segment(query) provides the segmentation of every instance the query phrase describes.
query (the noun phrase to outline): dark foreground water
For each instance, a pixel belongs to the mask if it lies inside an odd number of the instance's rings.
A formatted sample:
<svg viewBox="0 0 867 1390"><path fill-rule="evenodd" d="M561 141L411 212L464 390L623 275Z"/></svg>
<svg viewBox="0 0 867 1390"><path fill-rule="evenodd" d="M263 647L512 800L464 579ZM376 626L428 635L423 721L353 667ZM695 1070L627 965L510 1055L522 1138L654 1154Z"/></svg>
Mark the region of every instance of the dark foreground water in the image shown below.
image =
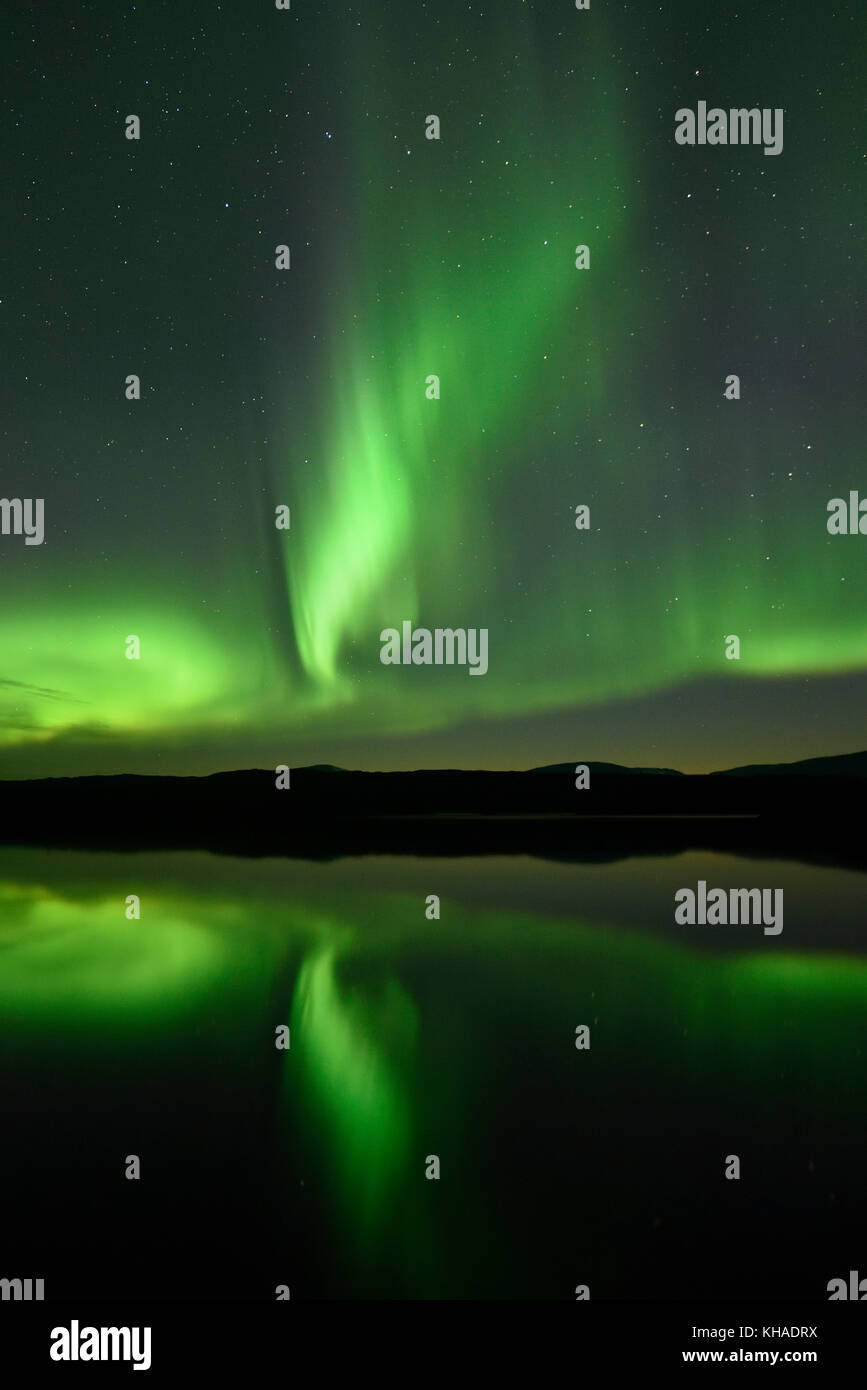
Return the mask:
<svg viewBox="0 0 867 1390"><path fill-rule="evenodd" d="M574 1298L576 1285L589 1285L591 1298L826 1298L827 1280L867 1266L864 1177L867 1154L867 961L863 950L867 876L804 865L701 854L578 866L525 859L357 859L325 864L184 854L95 854L0 849L1 1277L45 1278L47 1296L273 1299L280 1284L295 1298ZM759 926L675 926L674 892L703 878L712 886L784 888L784 931L768 937ZM141 920L126 920L126 895L141 897ZM441 919L426 919L425 897L440 894ZM576 1026L590 1026L590 1050L575 1049ZM725 1179L728 1156L740 1157L741 1180ZM124 1177L129 1155L140 1157L140 1181ZM290 1027L290 1049L275 1048L277 1026ZM439 1158L440 1180L426 1178L430 1155Z"/></svg>

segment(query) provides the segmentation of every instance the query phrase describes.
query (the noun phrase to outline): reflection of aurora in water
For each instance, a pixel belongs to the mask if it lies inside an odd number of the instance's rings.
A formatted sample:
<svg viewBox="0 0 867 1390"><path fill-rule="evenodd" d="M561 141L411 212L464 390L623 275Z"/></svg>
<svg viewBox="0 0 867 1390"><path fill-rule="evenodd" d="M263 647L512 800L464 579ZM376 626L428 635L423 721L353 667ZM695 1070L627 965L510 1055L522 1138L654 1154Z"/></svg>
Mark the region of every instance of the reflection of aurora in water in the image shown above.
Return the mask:
<svg viewBox="0 0 867 1390"><path fill-rule="evenodd" d="M396 1183L411 1172L414 1110L411 1067L418 1026L417 1010L411 998L393 977L355 981L351 987L342 989L335 973L341 957L350 959L360 946L354 933L344 932L343 946L331 945L306 957L298 974L292 1009L292 1034L296 1041L298 1066L286 1066L286 1090L291 1094L300 1083L307 1095L308 1127L331 1151L342 1194L363 1231L382 1224Z"/></svg>
<svg viewBox="0 0 867 1390"><path fill-rule="evenodd" d="M851 1129L851 1099L867 1082L860 1032L867 1002L867 966L861 956L769 949L762 937L726 955L709 954L619 920L618 893L625 876L650 896L659 882L659 863L598 869L535 866L539 880L572 874L576 895L601 874L611 905L609 920L569 920L516 909L510 884L502 883L500 908L444 897L441 921L424 919L424 891L448 866L417 865L419 891L408 892L405 865L396 891L371 892L370 867L210 860L207 856L92 856L16 851L16 878L5 875L0 900L0 1040L20 1058L22 1086L45 1029L65 1040L53 1064L57 1085L76 1090L89 1054L116 1055L131 1065L130 1086L153 1087L161 1048L171 1039L173 1069L181 1072L201 1022L214 1019L222 1041L218 1080L241 1113L226 1114L226 1125L244 1127L244 1093L268 1083L280 1119L274 1200L291 1225L293 1192L282 1188L278 1172L291 1159L305 1175L333 1283L354 1292L396 1289L410 1296L464 1294L513 1279L535 1289L557 1226L530 1227L524 1205L571 1202L571 1238L588 1247L625 1241L630 1211L638 1222L652 1184L670 1185L651 1126L632 1133L630 1115L687 1114L678 1191L697 1183L703 1130L725 1125L748 1154L776 1135L803 1167L830 1150L838 1167ZM763 1192L781 1179L752 1159L751 1182ZM578 1054L572 1040L579 1021L591 1026L591 1052ZM274 1026L291 1023L291 1050L274 1050ZM124 919L124 896L141 894L141 921ZM865 897L862 881L850 875L846 911ZM441 1159L441 1182L424 1180L427 1154ZM827 871L798 870L822 894ZM571 1191L569 1175L580 1154L583 1185ZM387 884L393 869L379 860L375 877Z"/></svg>

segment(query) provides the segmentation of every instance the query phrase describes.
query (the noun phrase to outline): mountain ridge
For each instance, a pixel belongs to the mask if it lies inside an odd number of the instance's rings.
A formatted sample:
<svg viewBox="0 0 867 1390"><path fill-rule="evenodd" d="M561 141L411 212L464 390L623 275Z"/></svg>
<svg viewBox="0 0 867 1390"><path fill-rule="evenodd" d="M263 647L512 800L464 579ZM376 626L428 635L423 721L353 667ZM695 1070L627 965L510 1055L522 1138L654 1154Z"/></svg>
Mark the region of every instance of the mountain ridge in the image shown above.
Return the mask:
<svg viewBox="0 0 867 1390"><path fill-rule="evenodd" d="M634 767L603 761L572 761L520 769L496 770L480 768L419 768L403 770L355 769L328 763L313 764L290 769L291 776L315 774L381 778L425 778L514 777L541 775L574 776L576 766L586 766L592 776L629 776L701 779L705 778L782 776L786 775L867 777L867 749L850 753L816 757L785 763L761 763L741 765L705 773L685 773L679 769L652 767ZM93 774L25 779L0 779L0 786L34 786L48 783L81 784L132 782L197 783L232 778L274 776L274 770L266 768L238 768L203 774L126 773Z"/></svg>

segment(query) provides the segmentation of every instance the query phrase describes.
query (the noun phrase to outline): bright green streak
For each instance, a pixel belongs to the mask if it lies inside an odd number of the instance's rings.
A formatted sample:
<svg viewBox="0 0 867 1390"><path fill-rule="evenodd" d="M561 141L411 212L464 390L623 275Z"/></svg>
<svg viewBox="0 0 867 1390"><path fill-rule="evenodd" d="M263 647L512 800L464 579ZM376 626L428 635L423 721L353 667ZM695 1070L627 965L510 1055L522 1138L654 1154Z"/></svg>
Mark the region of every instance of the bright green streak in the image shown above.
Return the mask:
<svg viewBox="0 0 867 1390"><path fill-rule="evenodd" d="M665 248L681 234L672 216L657 246L642 148L671 138L670 128L640 131L609 62L611 39L599 14L568 58L537 61L532 27L512 8L486 22L485 56L473 73L480 109L471 119L459 71L437 96L419 93L394 64L406 37L385 27L345 36L347 185L341 190L343 237L323 271L321 322L329 368L287 425L282 450L292 530L276 533L256 479L244 506L203 542L191 515L189 552L149 548L146 517L131 532L128 557L102 578L97 555L53 560L4 537L12 571L0 620L0 749L32 748L6 775L51 772L51 739L70 744L75 771L104 770L96 752L116 743L118 770L172 771L195 740L206 768L292 760L292 740L315 740L325 756L341 737L410 734L457 724L477 714L493 720L641 695L701 678L729 679L857 672L867 668L867 537L828 537L826 503L860 483L860 440L842 417L832 456L800 426L801 395L762 395L762 382L744 377L742 402L722 403L722 379L712 343L696 345L707 369L684 384L684 352L696 333L695 286L722 273L709 226L706 259L684 263L681 295ZM408 619L424 627L486 627L490 669L481 679L459 669L396 669L380 665L380 631ZM790 284L811 283L813 247L794 242L778 268L769 250L754 294L783 304ZM550 63L576 70L564 101L549 102ZM833 333L844 343L854 326L854 308L837 295ZM431 31L427 55L445 73L452 39ZM423 138L430 107L443 121L439 142ZM574 507L590 505L591 531L575 531ZM124 659L124 638L141 636L142 660ZM723 657L729 633L742 640L738 663ZM590 269L575 269L575 247L590 246ZM732 197L731 216L743 220L752 205ZM440 380L441 399L426 399L426 380ZM806 326L826 332L823 309ZM282 604L275 619L274 572Z"/></svg>
<svg viewBox="0 0 867 1390"><path fill-rule="evenodd" d="M332 946L307 957L301 968L295 990L291 1020L292 1035L301 1042L286 1071L287 1092L304 1091L307 1123L315 1128L317 1145L325 1136L333 1152L332 1167L337 1170L339 1195L363 1232L380 1224L397 1176L405 1174L410 1158L413 1108L405 1078L400 1077L411 1058L417 1033L417 1009L408 994L391 978L342 992L336 974L340 948ZM344 956L353 950L352 933L342 932Z"/></svg>
<svg viewBox="0 0 867 1390"><path fill-rule="evenodd" d="M612 112L608 127L597 133L600 162L584 167L580 179L555 177L554 161L521 159L528 146L523 110L499 120L496 132L450 128L447 118L440 143L407 134L415 159L411 197L363 199L357 211L361 229L345 320L335 328L334 384L321 458L295 480L304 524L288 549L288 577L302 662L316 682L346 695L340 661L347 647L357 642L363 664L386 697L389 689L376 667L379 631L408 617L436 625L482 625L492 620L475 589L496 567L500 540L486 522L503 480L491 486L491 456L526 419L558 402L562 384L556 367L577 335L591 336L599 309L589 286L624 246L626 222L618 192L626 171ZM388 180L392 147L362 130L357 163L380 186ZM601 400L606 376L588 361L584 401ZM590 244L592 271L575 269L575 247ZM446 697L450 705L465 705L474 692L463 682ZM441 399L428 399L428 377L438 376ZM450 158L452 173L443 196L441 169ZM390 112L395 129L405 126L406 112Z"/></svg>
<svg viewBox="0 0 867 1390"><path fill-rule="evenodd" d="M644 692L698 677L768 676L863 670L867 651L867 622L859 596L867 569L861 538L831 539L825 529L827 497L844 491L856 457L827 460L827 479L808 453L792 459L777 420L752 408L755 431L726 444L719 427L722 380L708 383L706 400L665 388L674 405L635 397L648 363L669 346L665 335L635 334L655 290L653 257L639 236L631 165L615 95L553 118L545 115L546 74L526 59L520 75L527 98L514 109L498 104L495 128L455 128L444 115L441 143L425 140L398 100L381 120L353 124L361 192L351 274L333 328L333 372L321 452L309 469L291 469L303 523L287 550L287 571L301 659L325 706L332 700L351 727L413 730L434 727L474 712L505 716ZM408 617L423 626L487 626L492 664L485 679L469 680L464 672L405 672L377 666L379 631ZM492 51L531 53L510 17L500 34L492 24ZM563 128L575 114L572 160L545 158L563 147ZM572 512L579 501L591 505L591 532L576 532ZM574 268L574 247L590 245L590 270ZM724 659L727 635L741 638L740 662ZM442 399L426 400L425 380L439 375ZM361 90L351 107L361 114L366 106Z"/></svg>

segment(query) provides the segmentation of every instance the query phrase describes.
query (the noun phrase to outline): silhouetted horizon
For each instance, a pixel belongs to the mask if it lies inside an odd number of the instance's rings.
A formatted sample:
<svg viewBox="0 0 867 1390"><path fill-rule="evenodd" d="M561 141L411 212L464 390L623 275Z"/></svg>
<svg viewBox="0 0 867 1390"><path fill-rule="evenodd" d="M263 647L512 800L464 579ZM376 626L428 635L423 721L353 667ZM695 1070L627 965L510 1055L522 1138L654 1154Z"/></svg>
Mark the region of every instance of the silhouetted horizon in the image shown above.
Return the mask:
<svg viewBox="0 0 867 1390"><path fill-rule="evenodd" d="M697 780L725 776L769 776L781 774L867 776L867 749L777 763L752 763L701 773L688 773L676 768L648 766L632 766L600 760L576 760L525 768L504 769L482 768L420 768L410 769L353 768L331 763L317 763L289 769L293 775L312 773L334 773L403 778L419 776L431 777L476 776L508 777L535 774L573 775L577 766L587 767L591 775L653 775ZM77 783L116 782L128 779L156 782L202 782L232 776L273 775L273 769L258 767L240 767L203 774L118 773L15 779L0 779L0 786L26 786L52 782Z"/></svg>

